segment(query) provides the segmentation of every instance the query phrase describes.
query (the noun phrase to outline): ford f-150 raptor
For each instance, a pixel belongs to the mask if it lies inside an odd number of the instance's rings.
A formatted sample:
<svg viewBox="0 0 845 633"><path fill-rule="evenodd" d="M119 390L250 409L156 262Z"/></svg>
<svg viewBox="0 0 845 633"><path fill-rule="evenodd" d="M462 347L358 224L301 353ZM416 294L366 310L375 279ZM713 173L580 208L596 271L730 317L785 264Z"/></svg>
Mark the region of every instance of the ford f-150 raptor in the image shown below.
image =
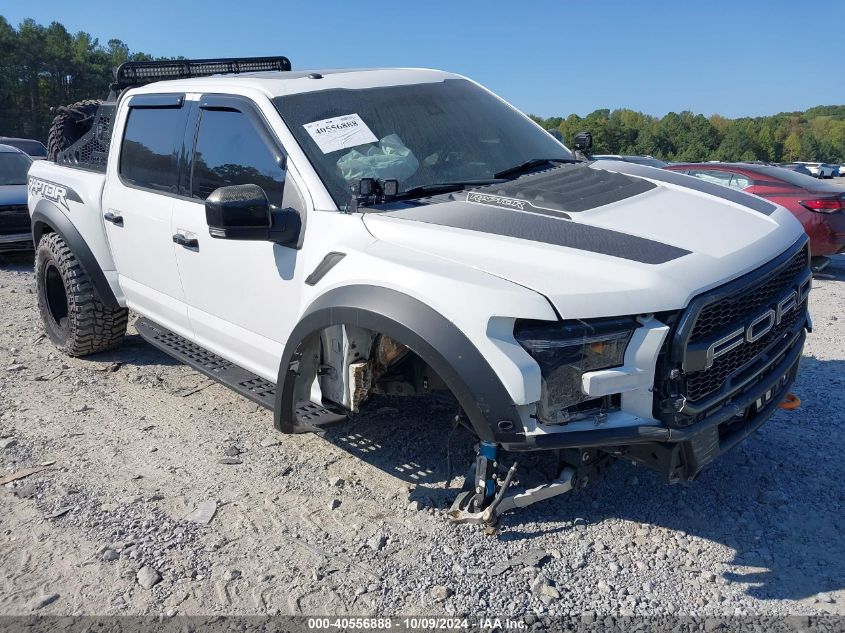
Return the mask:
<svg viewBox="0 0 845 633"><path fill-rule="evenodd" d="M52 160L36 162L29 171L28 192L36 254L37 299L49 338L68 355L84 355L117 347L125 336L128 308L141 315L135 328L150 343L274 411L275 428L286 433L315 431L340 422L373 393L418 394L448 388L461 406L460 420L478 437L478 455L451 515L458 520L495 521L495 514L569 489L597 463L616 456L661 471L670 483L694 478L702 468L760 427L782 402L795 378L809 322L807 303L811 281L806 234L790 212L765 200L672 172L621 161L578 161L564 145L503 100L467 78L446 72L417 69L291 71L288 59L276 58L127 63L118 70L109 100L69 108L58 118L50 144ZM501 451L557 451L560 477L544 486L519 493L497 467Z"/></svg>

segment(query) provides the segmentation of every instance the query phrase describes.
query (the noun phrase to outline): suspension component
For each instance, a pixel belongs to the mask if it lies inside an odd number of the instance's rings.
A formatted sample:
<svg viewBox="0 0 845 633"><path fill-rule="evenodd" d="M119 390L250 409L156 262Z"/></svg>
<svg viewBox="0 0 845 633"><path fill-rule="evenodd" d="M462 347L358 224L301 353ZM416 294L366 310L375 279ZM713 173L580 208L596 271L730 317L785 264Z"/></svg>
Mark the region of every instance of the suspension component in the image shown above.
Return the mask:
<svg viewBox="0 0 845 633"><path fill-rule="evenodd" d="M497 445L494 443L483 441L479 445L476 460L475 472L476 476L475 487L475 494L472 503L470 504L473 511L480 511L487 507L494 496L496 491L495 475L497 467Z"/></svg>

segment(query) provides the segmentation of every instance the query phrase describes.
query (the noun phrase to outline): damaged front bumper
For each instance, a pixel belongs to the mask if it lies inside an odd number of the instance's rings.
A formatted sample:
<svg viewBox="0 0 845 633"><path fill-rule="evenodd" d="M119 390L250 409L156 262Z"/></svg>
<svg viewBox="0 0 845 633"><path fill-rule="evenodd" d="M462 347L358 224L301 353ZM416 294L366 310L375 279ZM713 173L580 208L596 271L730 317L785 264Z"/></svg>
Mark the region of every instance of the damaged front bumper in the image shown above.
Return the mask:
<svg viewBox="0 0 845 633"><path fill-rule="evenodd" d="M597 425L588 430L565 430L565 426L552 432L540 432L499 436L499 446L508 451L556 450L592 448L645 465L664 474L669 482L694 479L705 466L735 446L759 428L773 415L791 387L796 377L806 335L802 329L786 351L761 372L759 380L693 425L683 428L671 428L658 422L621 426Z"/></svg>
<svg viewBox="0 0 845 633"><path fill-rule="evenodd" d="M641 464L664 475L669 483L694 479L704 467L735 446L763 425L777 410L796 378L805 336L803 330L786 352L774 360L766 376L714 412L689 427L679 429L660 425L638 425L567 432L563 431L526 435L515 434L499 438L498 447L509 451L558 450L561 457L559 475L553 480L534 488L523 490L510 487L517 465L513 464L503 482L498 471L495 445L482 442L479 460L470 470L463 490L456 498L448 514L452 522L480 524L494 530L500 516L510 510L520 508L565 493L585 484L609 459L618 458Z"/></svg>

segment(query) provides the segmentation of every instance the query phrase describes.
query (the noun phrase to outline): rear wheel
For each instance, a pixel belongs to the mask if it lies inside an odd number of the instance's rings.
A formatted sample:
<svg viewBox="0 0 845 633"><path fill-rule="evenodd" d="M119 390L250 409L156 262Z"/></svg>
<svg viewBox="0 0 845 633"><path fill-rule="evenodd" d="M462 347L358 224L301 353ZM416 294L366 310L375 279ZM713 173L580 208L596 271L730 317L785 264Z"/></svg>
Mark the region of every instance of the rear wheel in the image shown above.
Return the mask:
<svg viewBox="0 0 845 633"><path fill-rule="evenodd" d="M102 101L98 100L83 100L67 106L63 106L59 108L51 126L48 137L48 159L54 162L60 153L72 145L88 132L93 123L94 117Z"/></svg>
<svg viewBox="0 0 845 633"><path fill-rule="evenodd" d="M127 328L128 311L123 308L109 308L99 300L89 277L62 238L57 233L48 233L42 237L37 248L35 269L38 306L48 336L60 350L72 356L82 356L117 348L123 340Z"/></svg>

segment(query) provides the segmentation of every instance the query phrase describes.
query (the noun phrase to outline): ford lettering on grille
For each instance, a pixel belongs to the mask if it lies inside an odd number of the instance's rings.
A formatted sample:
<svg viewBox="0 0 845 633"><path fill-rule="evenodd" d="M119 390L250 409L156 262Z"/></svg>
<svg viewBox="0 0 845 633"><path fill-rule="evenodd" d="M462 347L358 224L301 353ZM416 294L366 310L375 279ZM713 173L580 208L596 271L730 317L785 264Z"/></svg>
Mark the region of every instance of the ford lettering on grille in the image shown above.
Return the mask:
<svg viewBox="0 0 845 633"><path fill-rule="evenodd" d="M705 342L691 345L684 363L684 370L690 372L706 370L712 367L715 360L744 345L756 342L764 337L783 321L786 316L805 302L809 293L811 285L811 277L807 276L799 285L780 296L778 300L768 308L755 315L754 318L729 333L709 343Z"/></svg>

